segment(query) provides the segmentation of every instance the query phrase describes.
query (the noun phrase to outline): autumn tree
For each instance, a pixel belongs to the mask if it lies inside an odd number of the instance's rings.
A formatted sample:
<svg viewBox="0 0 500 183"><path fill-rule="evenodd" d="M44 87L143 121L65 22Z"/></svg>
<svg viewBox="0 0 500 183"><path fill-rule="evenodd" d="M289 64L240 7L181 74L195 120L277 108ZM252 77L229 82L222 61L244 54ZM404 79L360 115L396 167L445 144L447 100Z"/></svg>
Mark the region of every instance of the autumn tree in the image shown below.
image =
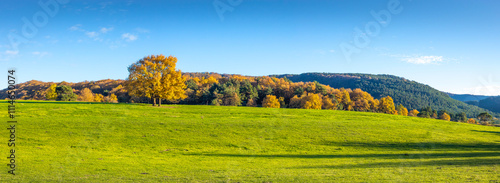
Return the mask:
<svg viewBox="0 0 500 183"><path fill-rule="evenodd" d="M186 98L185 91L186 86L185 83L185 79L182 75L180 70L176 70L177 58L172 56L154 55L145 57L128 67L129 74L127 86L127 90L131 96L146 97L151 98L155 107L157 98L159 101L158 105L161 106L161 100L164 99L173 101Z"/></svg>
<svg viewBox="0 0 500 183"><path fill-rule="evenodd" d="M56 100L57 98L56 88L57 86L56 84L52 84L48 89L47 87L45 98L48 100Z"/></svg>
<svg viewBox="0 0 500 183"><path fill-rule="evenodd" d="M255 103L254 99L250 98L250 100L249 98L246 104L246 106L253 107L257 106L256 101Z"/></svg>
<svg viewBox="0 0 500 183"><path fill-rule="evenodd" d="M467 121L467 123L473 124L477 124L476 120L475 120L471 118L470 117Z"/></svg>
<svg viewBox="0 0 500 183"><path fill-rule="evenodd" d="M264 99L262 103L262 107L271 108L280 108L280 104L278 98L277 100L276 96L272 95L267 95Z"/></svg>
<svg viewBox="0 0 500 183"><path fill-rule="evenodd" d="M111 94L109 95L104 97L103 101L107 103L118 103L118 100L116 95L115 94Z"/></svg>
<svg viewBox="0 0 500 183"><path fill-rule="evenodd" d="M441 113L440 119L448 121L450 121L451 118L450 115L446 114L448 113L443 113L442 115Z"/></svg>
<svg viewBox="0 0 500 183"><path fill-rule="evenodd" d="M322 105L322 100L319 94L308 93L306 97L305 95L302 99L302 108L307 109L321 109Z"/></svg>
<svg viewBox="0 0 500 183"><path fill-rule="evenodd" d="M296 95L290 99L289 107L292 108L301 108L301 98Z"/></svg>
<svg viewBox="0 0 500 183"><path fill-rule="evenodd" d="M419 111L415 109L413 109L413 110L409 112L408 116L417 116L419 113Z"/></svg>
<svg viewBox="0 0 500 183"><path fill-rule="evenodd" d="M401 103L396 109L398 113L398 115L407 116L408 116L408 112L407 108L405 108Z"/></svg>
<svg viewBox="0 0 500 183"><path fill-rule="evenodd" d="M86 88L82 89L78 98L79 101L84 101L93 102L94 100L94 95L90 89Z"/></svg>
<svg viewBox="0 0 500 183"><path fill-rule="evenodd" d="M393 100L390 96L388 96L380 99L379 110L381 112L389 114L397 114L397 110L396 112L395 107Z"/></svg>
<svg viewBox="0 0 500 183"><path fill-rule="evenodd" d="M95 94L94 97L94 102L103 102L104 98L102 94Z"/></svg>
<svg viewBox="0 0 500 183"><path fill-rule="evenodd" d="M324 109L335 110L337 107L336 103L334 104L332 99L331 98L327 96L323 96L322 101L322 109Z"/></svg>

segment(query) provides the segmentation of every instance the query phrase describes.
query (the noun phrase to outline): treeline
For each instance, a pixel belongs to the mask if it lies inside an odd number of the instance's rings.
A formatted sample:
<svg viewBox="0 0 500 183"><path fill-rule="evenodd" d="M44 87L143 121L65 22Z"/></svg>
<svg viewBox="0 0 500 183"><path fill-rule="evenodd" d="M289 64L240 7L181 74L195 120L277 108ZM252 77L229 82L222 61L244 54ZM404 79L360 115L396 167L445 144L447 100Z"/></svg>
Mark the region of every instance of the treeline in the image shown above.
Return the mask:
<svg viewBox="0 0 500 183"><path fill-rule="evenodd" d="M436 110L429 107L409 110L401 104L396 105L392 97L388 96L377 99L367 92L360 89L335 88L315 82L293 82L286 78L280 78L264 76L258 77L211 73L183 73L185 86L183 98L172 100L162 99L161 103L199 104L206 105L241 106L279 108L295 108L376 112L399 115L420 117L487 125L492 124L496 118L487 113L482 113L474 118L468 118L464 112L455 113L444 110ZM19 99L26 99L70 101L105 102L113 103L117 102L148 103L152 102L149 97L139 97L131 95L126 89L127 81L123 80L109 80L73 83L64 82L56 83L46 83L38 81L31 81L17 85Z"/></svg>
<svg viewBox="0 0 500 183"><path fill-rule="evenodd" d="M355 74L318 73L305 73L296 75L289 74L272 76L280 78L286 77L292 81L297 82L304 82L317 81L320 83L336 88L340 87L351 88L359 88L373 95L373 97L377 98L385 96L390 96L393 98L396 105L401 104L410 109L421 109L429 106L438 110L445 110L455 114L463 112L470 117L476 117L487 110L481 108L476 106L470 105L452 98L445 93L437 90L427 85L405 79L400 77L389 75ZM489 112L495 116L500 117L500 114Z"/></svg>
<svg viewBox="0 0 500 183"><path fill-rule="evenodd" d="M387 96L380 99L375 99L368 93L359 89L354 90L341 88L337 89L315 82L292 82L285 78L278 78L265 76L259 77L253 77L234 75L224 77L217 74L213 74L199 77L194 74L187 73L186 76L186 98L179 101L180 103L191 104L219 105L234 106L258 106L280 108L328 109L335 110L364 111L379 112L407 115L407 109L401 105L396 108L391 97Z"/></svg>

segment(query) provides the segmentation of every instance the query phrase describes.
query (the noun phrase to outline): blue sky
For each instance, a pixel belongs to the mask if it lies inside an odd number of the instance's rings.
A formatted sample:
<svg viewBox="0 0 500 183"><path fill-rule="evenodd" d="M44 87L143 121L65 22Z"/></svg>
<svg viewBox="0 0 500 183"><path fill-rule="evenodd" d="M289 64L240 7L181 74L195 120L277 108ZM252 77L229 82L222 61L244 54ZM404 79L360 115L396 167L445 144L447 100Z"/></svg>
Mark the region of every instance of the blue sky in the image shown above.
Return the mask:
<svg viewBox="0 0 500 183"><path fill-rule="evenodd" d="M207 72L230 73L256 76L260 75L314 72L389 74L395 75L426 84L445 92L500 95L500 12L500 1L449 0L445 1L391 0L369 1L348 0L334 1L300 1L296 0L278 1L213 0L155 1L102 1L43 0L39 1L2 1L0 8L0 62L5 73L8 68L17 68L18 83L31 80L80 82L85 80L124 79L128 76L127 67L146 55L155 54L173 55L179 59L178 68L185 72ZM0 88L6 88L7 80L0 82ZM372 12L391 16L374 16Z"/></svg>

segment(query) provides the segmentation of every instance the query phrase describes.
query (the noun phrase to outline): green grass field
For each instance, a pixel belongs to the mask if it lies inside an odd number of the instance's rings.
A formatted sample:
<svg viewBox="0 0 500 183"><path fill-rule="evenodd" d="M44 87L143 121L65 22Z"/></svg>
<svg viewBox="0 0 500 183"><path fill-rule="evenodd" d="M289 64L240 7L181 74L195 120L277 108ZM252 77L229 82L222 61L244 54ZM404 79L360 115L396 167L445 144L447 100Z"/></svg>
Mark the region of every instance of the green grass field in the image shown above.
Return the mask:
<svg viewBox="0 0 500 183"><path fill-rule="evenodd" d="M10 148L6 145L10 134L7 128L7 103L3 100L0 106L3 125L0 132L2 163L0 182L470 182L500 182L500 128L421 118L359 112L293 109L275 109L239 107L172 105L157 107L139 104L94 104L71 102L20 101L16 106L18 116L16 152L17 167L15 176L9 175L8 158Z"/></svg>

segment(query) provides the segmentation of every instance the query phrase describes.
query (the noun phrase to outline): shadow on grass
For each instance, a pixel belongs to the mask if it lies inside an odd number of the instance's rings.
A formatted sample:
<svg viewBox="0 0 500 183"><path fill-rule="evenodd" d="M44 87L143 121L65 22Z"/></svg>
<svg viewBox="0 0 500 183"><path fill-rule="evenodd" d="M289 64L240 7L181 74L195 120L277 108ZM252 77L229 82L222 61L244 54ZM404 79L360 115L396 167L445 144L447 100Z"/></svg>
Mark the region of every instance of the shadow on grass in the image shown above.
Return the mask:
<svg viewBox="0 0 500 183"><path fill-rule="evenodd" d="M496 165L500 164L500 158L489 159L485 158L483 159L477 159L455 160L440 160L422 161L400 162L391 162L369 163L352 164L338 165L330 165L308 166L302 166L294 167L292 168L303 169L343 169L366 168L386 168L407 167L411 167L434 166L483 166Z"/></svg>
<svg viewBox="0 0 500 183"><path fill-rule="evenodd" d="M355 147L371 149L383 149L406 150L420 150L443 151L457 151L470 150L493 151L500 151L500 143L454 143L432 142L420 142L416 143L412 142L393 142L395 143L387 142L369 142L371 143L363 142L325 142L319 145L339 146L350 147Z"/></svg>
<svg viewBox="0 0 500 183"><path fill-rule="evenodd" d="M291 154L285 155L281 154L275 155L266 155L236 154L186 154L188 155L205 156L226 157L249 158L293 158L316 159L327 158L331 159L342 158L367 158L390 159L423 159L446 158L459 158L482 157L495 157L500 156L500 152L472 152L470 153L407 153L385 154L340 154L322 155L314 154L310 155L306 154ZM500 164L500 162L496 163Z"/></svg>
<svg viewBox="0 0 500 183"><path fill-rule="evenodd" d="M490 133L500 135L500 132L496 131L485 131L473 130L471 131L477 132Z"/></svg>

